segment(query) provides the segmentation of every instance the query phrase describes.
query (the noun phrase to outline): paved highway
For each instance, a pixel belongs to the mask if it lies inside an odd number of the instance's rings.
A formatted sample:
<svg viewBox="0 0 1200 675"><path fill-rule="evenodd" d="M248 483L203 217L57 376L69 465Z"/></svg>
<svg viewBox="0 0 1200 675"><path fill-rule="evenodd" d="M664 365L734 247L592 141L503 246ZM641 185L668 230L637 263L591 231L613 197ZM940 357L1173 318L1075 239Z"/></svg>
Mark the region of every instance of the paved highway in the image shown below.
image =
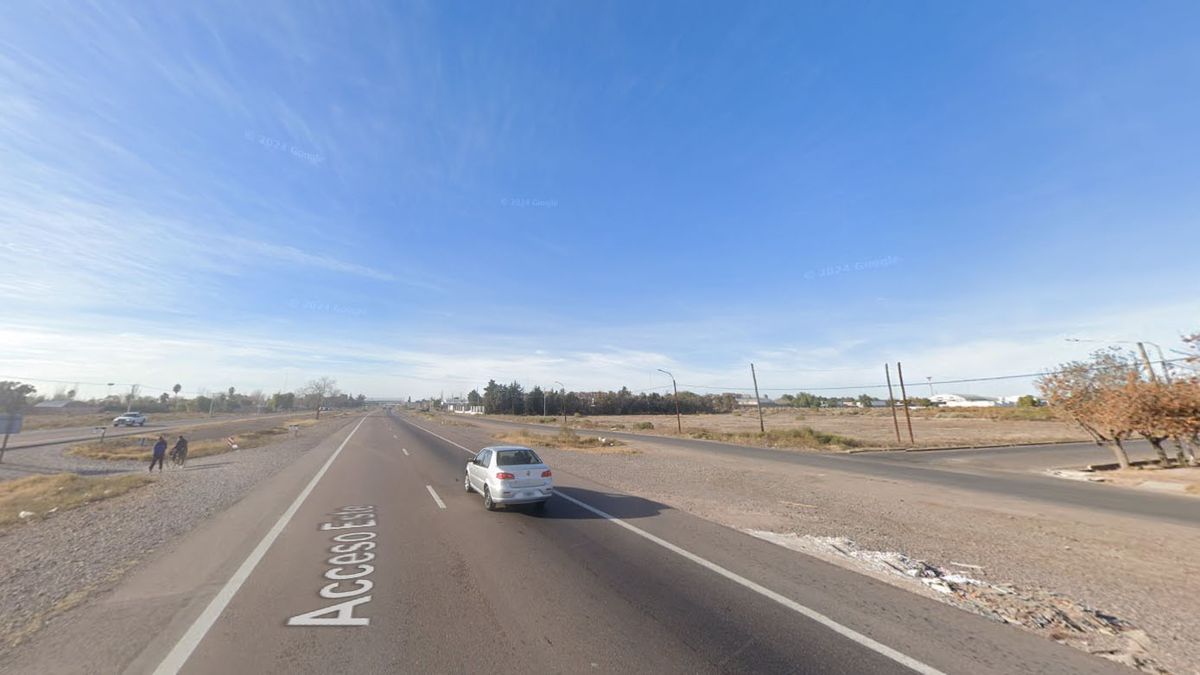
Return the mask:
<svg viewBox="0 0 1200 675"><path fill-rule="evenodd" d="M1125 671L1116 665L637 497L613 493L583 477L556 473L559 491L541 515L521 510L485 512L478 495L464 493L460 482L468 451L460 445L479 430L423 426L397 418L374 414L346 427L108 594L43 633L12 666L47 672L211 673L480 672L496 669L544 672L1080 673Z"/></svg>

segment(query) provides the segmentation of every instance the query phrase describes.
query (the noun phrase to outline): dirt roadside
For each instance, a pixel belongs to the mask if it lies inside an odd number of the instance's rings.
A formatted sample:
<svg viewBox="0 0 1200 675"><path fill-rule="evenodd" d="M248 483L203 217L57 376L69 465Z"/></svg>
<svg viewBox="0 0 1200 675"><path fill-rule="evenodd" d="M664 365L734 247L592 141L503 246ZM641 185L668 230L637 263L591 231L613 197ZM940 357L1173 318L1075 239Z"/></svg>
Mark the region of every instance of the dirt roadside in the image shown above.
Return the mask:
<svg viewBox="0 0 1200 675"><path fill-rule="evenodd" d="M550 448L539 449L551 466L737 529L799 537L814 545L800 550L870 575L873 571L851 555L822 555L845 545L861 551L894 553L941 569L969 574L970 579L1001 589L990 598L1005 597L1004 604L1037 606L979 607L974 586L956 594L923 587L911 590L999 619L1020 613L1023 628L1152 672L1200 673L1200 644L1193 639L1194 599L1200 591L1200 529L982 494L764 460L748 461L670 447L647 440L626 443L635 453L610 454ZM477 431L483 443L500 430L480 424Z"/></svg>

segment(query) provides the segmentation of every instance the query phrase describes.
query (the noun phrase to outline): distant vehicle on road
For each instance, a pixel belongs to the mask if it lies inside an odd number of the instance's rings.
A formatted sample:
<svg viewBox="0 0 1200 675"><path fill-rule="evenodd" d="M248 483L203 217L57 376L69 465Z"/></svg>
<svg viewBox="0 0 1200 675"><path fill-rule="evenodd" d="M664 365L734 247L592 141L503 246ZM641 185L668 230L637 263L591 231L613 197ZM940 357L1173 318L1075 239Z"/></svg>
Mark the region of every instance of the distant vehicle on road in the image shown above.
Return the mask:
<svg viewBox="0 0 1200 675"><path fill-rule="evenodd" d="M491 511L502 505L531 504L540 511L553 493L552 471L536 454L532 449L521 446L495 446L482 449L465 467L464 488L466 492L478 492L482 495L485 508Z"/></svg>
<svg viewBox="0 0 1200 675"><path fill-rule="evenodd" d="M145 415L139 412L127 412L113 419L112 423L114 427L127 426L144 426L146 419Z"/></svg>

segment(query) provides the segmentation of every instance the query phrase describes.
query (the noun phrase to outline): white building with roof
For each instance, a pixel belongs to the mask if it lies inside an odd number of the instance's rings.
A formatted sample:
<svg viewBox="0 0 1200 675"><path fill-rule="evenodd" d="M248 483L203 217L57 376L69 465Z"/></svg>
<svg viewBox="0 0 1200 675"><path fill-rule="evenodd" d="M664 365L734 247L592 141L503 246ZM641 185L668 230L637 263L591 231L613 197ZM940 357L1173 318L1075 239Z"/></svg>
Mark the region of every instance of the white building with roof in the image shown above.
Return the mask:
<svg viewBox="0 0 1200 675"><path fill-rule="evenodd" d="M929 397L930 400L937 405L947 407L992 407L1013 405L997 399L979 395L967 394L937 394Z"/></svg>

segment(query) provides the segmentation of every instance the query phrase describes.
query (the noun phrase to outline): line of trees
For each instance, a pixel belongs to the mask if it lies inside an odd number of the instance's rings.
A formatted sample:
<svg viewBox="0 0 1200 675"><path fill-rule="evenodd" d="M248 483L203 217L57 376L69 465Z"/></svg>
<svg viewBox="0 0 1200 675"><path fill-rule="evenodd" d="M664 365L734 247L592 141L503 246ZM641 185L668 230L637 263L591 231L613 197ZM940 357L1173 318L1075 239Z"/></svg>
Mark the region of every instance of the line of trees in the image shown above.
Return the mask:
<svg viewBox="0 0 1200 675"><path fill-rule="evenodd" d="M800 392L794 395L786 393L779 398L778 403L786 406L806 408L832 408L845 407L850 404L855 404L864 408L872 408L874 400L885 400L865 393L857 396L826 397L807 392ZM930 407L935 404L928 398L910 396L907 401L909 406L917 406ZM898 397L895 402L900 403Z"/></svg>
<svg viewBox="0 0 1200 675"><path fill-rule="evenodd" d="M1200 362L1200 332L1183 339L1191 352L1182 375L1172 378L1165 369L1161 381L1148 363L1142 364L1134 353L1115 347L1094 352L1089 359L1062 364L1054 372L1038 378L1037 385L1050 407L1065 418L1074 421L1100 445L1110 448L1122 469L1131 465L1123 442L1138 436L1147 440L1155 450L1161 466L1170 466L1172 461L1164 444L1169 440L1175 448L1174 464L1197 466L1196 448L1200 443L1200 378L1196 375Z"/></svg>
<svg viewBox="0 0 1200 675"><path fill-rule="evenodd" d="M337 409L359 408L365 405L366 398L364 394L355 395L339 390L335 379L323 377L309 382L295 392L277 392L267 397L260 389L248 393L238 392L234 386L215 394L203 390L192 398L180 397L183 385L175 384L170 391L151 396L127 392L100 397L78 402L99 406L102 412L124 412L127 408L146 413L183 412L249 412L261 410L269 412L326 407ZM0 399L17 407L14 412L21 412L31 406L46 400L78 400L75 390L56 391L52 397L38 396L33 386L16 382L2 382L0 386L8 387L0 395ZM25 392L17 404L16 391Z"/></svg>
<svg viewBox="0 0 1200 675"><path fill-rule="evenodd" d="M624 387L618 391L576 392L545 391L538 385L527 391L517 382L506 385L490 380L482 393L473 389L467 396L468 405L483 405L487 413L526 415L550 415L573 414L604 415L658 414L675 414L675 398L669 394L665 395L655 392L634 394ZM730 393L701 395L688 391L679 391L679 408L681 413L726 413L736 409L736 396Z"/></svg>

